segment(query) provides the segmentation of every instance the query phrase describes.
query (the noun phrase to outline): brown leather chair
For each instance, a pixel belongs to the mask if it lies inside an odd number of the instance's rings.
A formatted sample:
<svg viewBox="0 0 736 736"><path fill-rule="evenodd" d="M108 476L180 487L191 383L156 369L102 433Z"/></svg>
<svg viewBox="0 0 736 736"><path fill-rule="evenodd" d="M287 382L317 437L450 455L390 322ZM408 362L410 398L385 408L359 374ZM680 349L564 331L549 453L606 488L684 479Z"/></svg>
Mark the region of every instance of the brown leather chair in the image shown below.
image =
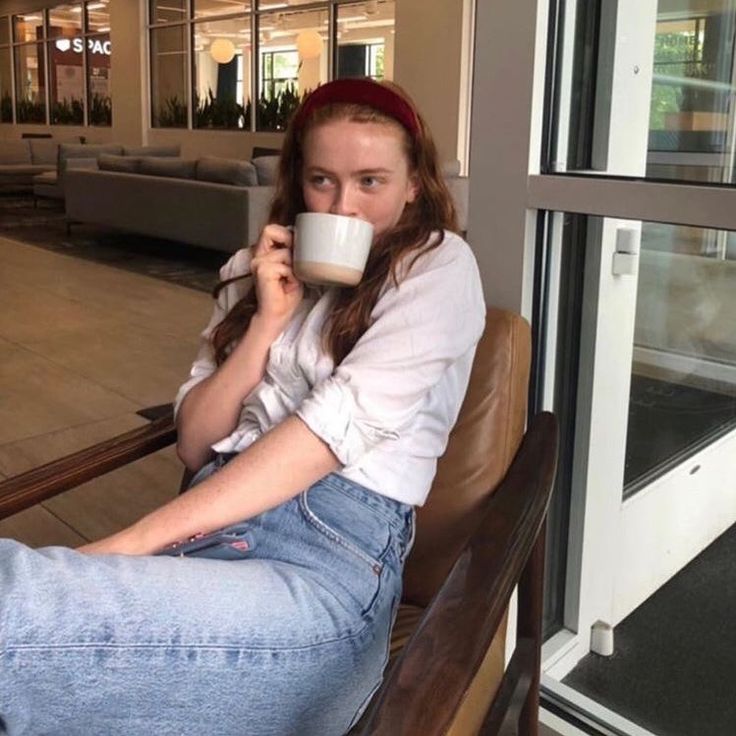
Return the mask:
<svg viewBox="0 0 736 736"><path fill-rule="evenodd" d="M404 594L393 633L388 674L371 707L351 733L388 736L441 734L459 736L500 732L511 723L519 723L519 734L536 734L540 639L543 536L540 532L546 512L556 461L556 424L550 414L537 416L524 439L530 358L530 332L528 324L516 314L491 308L476 356L466 398L444 453L427 504L418 510L416 540L404 574ZM170 413L150 425L0 483L0 519L174 442L176 434ZM516 652L504 674L506 610L512 589L521 580Z"/></svg>

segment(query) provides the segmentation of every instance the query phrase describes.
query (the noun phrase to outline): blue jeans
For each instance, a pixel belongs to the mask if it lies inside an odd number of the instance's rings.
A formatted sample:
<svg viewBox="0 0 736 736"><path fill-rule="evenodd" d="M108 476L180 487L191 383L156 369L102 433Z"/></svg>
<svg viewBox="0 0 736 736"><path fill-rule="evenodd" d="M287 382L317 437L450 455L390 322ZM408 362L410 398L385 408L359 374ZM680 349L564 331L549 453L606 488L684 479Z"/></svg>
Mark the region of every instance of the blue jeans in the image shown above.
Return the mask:
<svg viewBox="0 0 736 736"><path fill-rule="evenodd" d="M137 736L201 733L238 736L338 736L350 729L379 685L388 655L389 636L401 592L402 567L412 539L413 509L332 473L290 501L251 520L250 551L240 561L162 556L91 556L61 546L34 550L12 540L0 539L0 732L13 736Z"/></svg>

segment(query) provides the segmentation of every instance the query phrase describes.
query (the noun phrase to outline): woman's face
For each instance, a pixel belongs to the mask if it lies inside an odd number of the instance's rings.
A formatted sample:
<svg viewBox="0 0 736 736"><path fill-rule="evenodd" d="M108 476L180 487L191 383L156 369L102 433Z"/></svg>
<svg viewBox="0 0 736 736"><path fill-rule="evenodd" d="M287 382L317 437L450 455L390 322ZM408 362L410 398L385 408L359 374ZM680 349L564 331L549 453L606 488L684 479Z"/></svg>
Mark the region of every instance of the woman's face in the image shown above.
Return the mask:
<svg viewBox="0 0 736 736"><path fill-rule="evenodd" d="M414 200L417 193L416 181L409 170L409 164L403 145L403 134L400 128L391 124L354 122L349 120L336 120L319 125L308 132L304 142L304 162L302 177L304 199L308 211L353 216L370 222L374 227L374 234L378 235L394 226L398 221L406 204Z"/></svg>

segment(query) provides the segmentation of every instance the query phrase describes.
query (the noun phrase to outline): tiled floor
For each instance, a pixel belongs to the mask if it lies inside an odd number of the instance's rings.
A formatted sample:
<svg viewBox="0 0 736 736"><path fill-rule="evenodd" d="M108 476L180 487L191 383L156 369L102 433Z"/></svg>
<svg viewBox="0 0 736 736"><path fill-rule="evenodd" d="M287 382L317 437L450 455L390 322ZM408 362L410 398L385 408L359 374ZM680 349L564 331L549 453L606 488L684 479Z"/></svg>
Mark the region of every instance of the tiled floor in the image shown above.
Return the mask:
<svg viewBox="0 0 736 736"><path fill-rule="evenodd" d="M171 401L186 373L197 346L197 336L209 317L211 302L207 293L0 237L0 478L8 477L145 423L136 413L141 408ZM176 493L182 469L171 448L1 522L0 533L35 546L58 544L74 545L109 533L128 524Z"/></svg>

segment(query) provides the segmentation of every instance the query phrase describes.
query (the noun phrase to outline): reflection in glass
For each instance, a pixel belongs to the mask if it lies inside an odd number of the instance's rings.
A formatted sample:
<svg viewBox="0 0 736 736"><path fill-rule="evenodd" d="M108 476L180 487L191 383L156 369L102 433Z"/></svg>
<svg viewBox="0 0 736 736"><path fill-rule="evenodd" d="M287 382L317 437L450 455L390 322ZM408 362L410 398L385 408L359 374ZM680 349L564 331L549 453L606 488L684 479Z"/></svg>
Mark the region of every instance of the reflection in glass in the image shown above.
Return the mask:
<svg viewBox="0 0 736 736"><path fill-rule="evenodd" d="M151 93L152 127L187 127L187 48L186 41L187 25L151 30Z"/></svg>
<svg viewBox="0 0 736 736"><path fill-rule="evenodd" d="M193 26L194 38L194 128L222 128L241 129L250 127L250 56L251 52L249 16L235 19L197 23Z"/></svg>
<svg viewBox="0 0 736 736"><path fill-rule="evenodd" d="M15 47L16 122L21 123L46 123L44 78L43 74L44 60L44 48L42 43L34 43Z"/></svg>
<svg viewBox="0 0 736 736"><path fill-rule="evenodd" d="M0 48L0 122L7 123L12 123L13 118L12 109L11 51L9 47Z"/></svg>
<svg viewBox="0 0 736 736"><path fill-rule="evenodd" d="M627 3L625 13L596 12L597 5L579 0L566 4L564 27L569 36L558 72L557 134L550 166L553 170L582 170L665 179L734 183L734 160L736 69L733 38L736 32L736 0L658 0L655 13L650 3ZM648 142L640 162L608 145L617 135ZM598 69L591 72L591 65L597 61ZM597 49L595 60L590 49Z"/></svg>
<svg viewBox="0 0 736 736"><path fill-rule="evenodd" d="M187 0L150 0L150 23L157 23L181 22L187 20Z"/></svg>
<svg viewBox="0 0 736 736"><path fill-rule="evenodd" d="M33 13L28 13L24 15L17 15L13 16L13 36L15 42L25 42L34 41L43 38L43 14L40 10Z"/></svg>
<svg viewBox="0 0 736 736"><path fill-rule="evenodd" d="M246 12L251 10L251 3L247 0L242 0L234 2L233 0L192 0L193 6L193 14L195 19L216 16L229 15L241 12Z"/></svg>
<svg viewBox="0 0 736 736"><path fill-rule="evenodd" d="M81 3L76 3L57 6L49 10L49 21L48 38L52 39L57 38L66 38L71 39L80 36L82 31L82 7Z"/></svg>
<svg viewBox="0 0 736 736"><path fill-rule="evenodd" d="M111 57L112 51L109 33L96 36L89 36L87 40L87 65L89 105L88 121L90 125L99 126L112 126L111 82Z"/></svg>
<svg viewBox="0 0 736 736"><path fill-rule="evenodd" d="M5 16L0 17L0 45L2 45L10 43L10 34L9 17Z"/></svg>
<svg viewBox="0 0 736 736"><path fill-rule="evenodd" d="M369 0L365 2L338 6L337 11L338 35L337 77L369 77L377 80L393 78L395 7L394 0Z"/></svg>
<svg viewBox="0 0 736 736"><path fill-rule="evenodd" d="M259 95L256 120L258 130L283 130L302 97L308 92L328 80L328 12L324 10L264 14L260 17L259 34Z"/></svg>
<svg viewBox="0 0 736 736"><path fill-rule="evenodd" d="M49 60L50 124L69 124L82 125L84 121L84 91L83 66L84 38L82 34L82 3L57 6L49 11L49 41L47 45Z"/></svg>
<svg viewBox="0 0 736 736"><path fill-rule="evenodd" d="M728 249L734 233L708 229L643 223L639 272L625 482L627 495L718 436L736 426L736 255Z"/></svg>
<svg viewBox="0 0 736 736"><path fill-rule="evenodd" d="M80 35L73 38L61 37L48 43L49 62L50 102L50 124L67 124L82 125L84 121L83 101L84 97L83 62L84 39Z"/></svg>
<svg viewBox="0 0 736 736"><path fill-rule="evenodd" d="M103 33L109 33L110 29L110 19L109 0L94 0L96 1L86 3L87 25L88 32ZM169 2L168 5L172 5L175 3Z"/></svg>

